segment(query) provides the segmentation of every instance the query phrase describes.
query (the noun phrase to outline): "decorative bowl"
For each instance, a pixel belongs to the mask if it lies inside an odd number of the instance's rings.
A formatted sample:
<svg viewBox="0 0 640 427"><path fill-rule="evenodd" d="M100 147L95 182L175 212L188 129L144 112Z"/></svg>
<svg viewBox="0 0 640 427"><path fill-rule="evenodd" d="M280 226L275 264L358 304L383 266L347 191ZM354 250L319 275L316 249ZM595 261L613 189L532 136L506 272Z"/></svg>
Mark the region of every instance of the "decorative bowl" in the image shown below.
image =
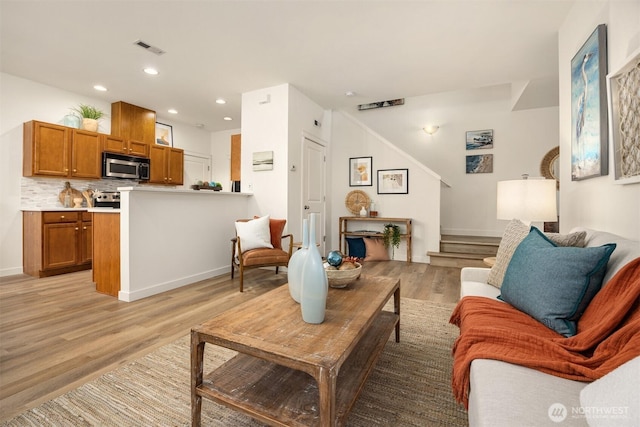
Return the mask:
<svg viewBox="0 0 640 427"><path fill-rule="evenodd" d="M337 270L329 269L325 270L327 275L328 281L329 286L333 288L343 288L345 287L359 278L361 273L362 267L360 263L355 262L356 269L344 270Z"/></svg>

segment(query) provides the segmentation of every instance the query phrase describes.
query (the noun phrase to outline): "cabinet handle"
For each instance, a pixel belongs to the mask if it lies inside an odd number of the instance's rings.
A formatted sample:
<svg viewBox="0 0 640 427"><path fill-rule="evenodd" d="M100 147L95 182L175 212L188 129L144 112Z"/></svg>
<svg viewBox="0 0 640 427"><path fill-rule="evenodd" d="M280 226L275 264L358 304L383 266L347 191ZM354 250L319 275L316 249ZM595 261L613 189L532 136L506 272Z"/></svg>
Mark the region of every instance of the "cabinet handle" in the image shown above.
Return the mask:
<svg viewBox="0 0 640 427"><path fill-rule="evenodd" d="M80 229L77 227L75 227L75 230L77 231Z"/></svg>
<svg viewBox="0 0 640 427"><path fill-rule="evenodd" d="M74 174L76 171L77 173L77 169L73 169Z"/></svg>
<svg viewBox="0 0 640 427"><path fill-rule="evenodd" d="M63 215L62 214L60 218L63 219L66 217Z"/></svg>
<svg viewBox="0 0 640 427"><path fill-rule="evenodd" d="M69 171L68 168L65 168L64 171L67 172Z"/></svg>
<svg viewBox="0 0 640 427"><path fill-rule="evenodd" d="M86 230L87 229L86 225L84 228L83 226L83 230Z"/></svg>

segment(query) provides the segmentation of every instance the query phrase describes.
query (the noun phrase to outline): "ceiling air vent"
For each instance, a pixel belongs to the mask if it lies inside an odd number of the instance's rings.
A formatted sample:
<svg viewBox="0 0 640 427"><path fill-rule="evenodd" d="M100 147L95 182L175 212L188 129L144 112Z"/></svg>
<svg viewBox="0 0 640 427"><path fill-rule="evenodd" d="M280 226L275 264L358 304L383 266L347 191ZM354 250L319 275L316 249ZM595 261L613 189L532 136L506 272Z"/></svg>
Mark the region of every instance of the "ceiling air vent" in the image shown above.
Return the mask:
<svg viewBox="0 0 640 427"><path fill-rule="evenodd" d="M159 48L151 45L141 40L138 40L133 43L157 55L161 55L165 53L167 53L166 52Z"/></svg>

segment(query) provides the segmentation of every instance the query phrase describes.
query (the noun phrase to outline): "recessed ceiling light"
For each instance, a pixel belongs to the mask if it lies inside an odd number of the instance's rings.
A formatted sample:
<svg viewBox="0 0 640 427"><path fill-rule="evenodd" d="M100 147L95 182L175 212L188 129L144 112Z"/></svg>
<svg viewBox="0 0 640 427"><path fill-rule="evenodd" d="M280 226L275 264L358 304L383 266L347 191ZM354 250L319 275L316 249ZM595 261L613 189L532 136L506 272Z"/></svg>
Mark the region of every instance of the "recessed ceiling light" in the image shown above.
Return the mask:
<svg viewBox="0 0 640 427"><path fill-rule="evenodd" d="M217 98L215 102L218 104L226 104L226 100L222 98Z"/></svg>
<svg viewBox="0 0 640 427"><path fill-rule="evenodd" d="M107 91L107 88L101 85L94 85L93 88L98 91Z"/></svg>
<svg viewBox="0 0 640 427"><path fill-rule="evenodd" d="M223 119L223 120L228 121L232 121L233 119L231 117L227 116L226 115Z"/></svg>
<svg viewBox="0 0 640 427"><path fill-rule="evenodd" d="M345 96L350 97L352 97L356 95L356 93L352 91L347 91L346 93L345 91Z"/></svg>
<svg viewBox="0 0 640 427"><path fill-rule="evenodd" d="M156 69L148 67L149 68L144 68L144 72L150 75L158 75L159 73Z"/></svg>
<svg viewBox="0 0 640 427"><path fill-rule="evenodd" d="M172 114L176 114L179 112L175 109L169 109L168 112Z"/></svg>

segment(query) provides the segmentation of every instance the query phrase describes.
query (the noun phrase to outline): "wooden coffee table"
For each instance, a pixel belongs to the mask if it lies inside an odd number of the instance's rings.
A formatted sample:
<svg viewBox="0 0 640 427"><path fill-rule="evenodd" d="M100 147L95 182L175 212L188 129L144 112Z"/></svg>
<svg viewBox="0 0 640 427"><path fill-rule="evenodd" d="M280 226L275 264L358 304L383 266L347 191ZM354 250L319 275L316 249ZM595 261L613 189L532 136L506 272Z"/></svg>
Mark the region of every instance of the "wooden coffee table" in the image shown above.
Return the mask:
<svg viewBox="0 0 640 427"><path fill-rule="evenodd" d="M395 340L399 343L400 311L400 280L396 278L364 276L344 289L329 289L325 322L316 325L305 323L302 319L300 307L290 296L286 285L237 306L192 329L191 334L191 384L192 426L200 426L202 398L207 398L245 413L258 420L276 426L336 426L344 423L379 355L395 327ZM205 377L203 371L203 355L207 343L235 350L238 354ZM382 310L393 294L394 300L394 312Z"/></svg>

